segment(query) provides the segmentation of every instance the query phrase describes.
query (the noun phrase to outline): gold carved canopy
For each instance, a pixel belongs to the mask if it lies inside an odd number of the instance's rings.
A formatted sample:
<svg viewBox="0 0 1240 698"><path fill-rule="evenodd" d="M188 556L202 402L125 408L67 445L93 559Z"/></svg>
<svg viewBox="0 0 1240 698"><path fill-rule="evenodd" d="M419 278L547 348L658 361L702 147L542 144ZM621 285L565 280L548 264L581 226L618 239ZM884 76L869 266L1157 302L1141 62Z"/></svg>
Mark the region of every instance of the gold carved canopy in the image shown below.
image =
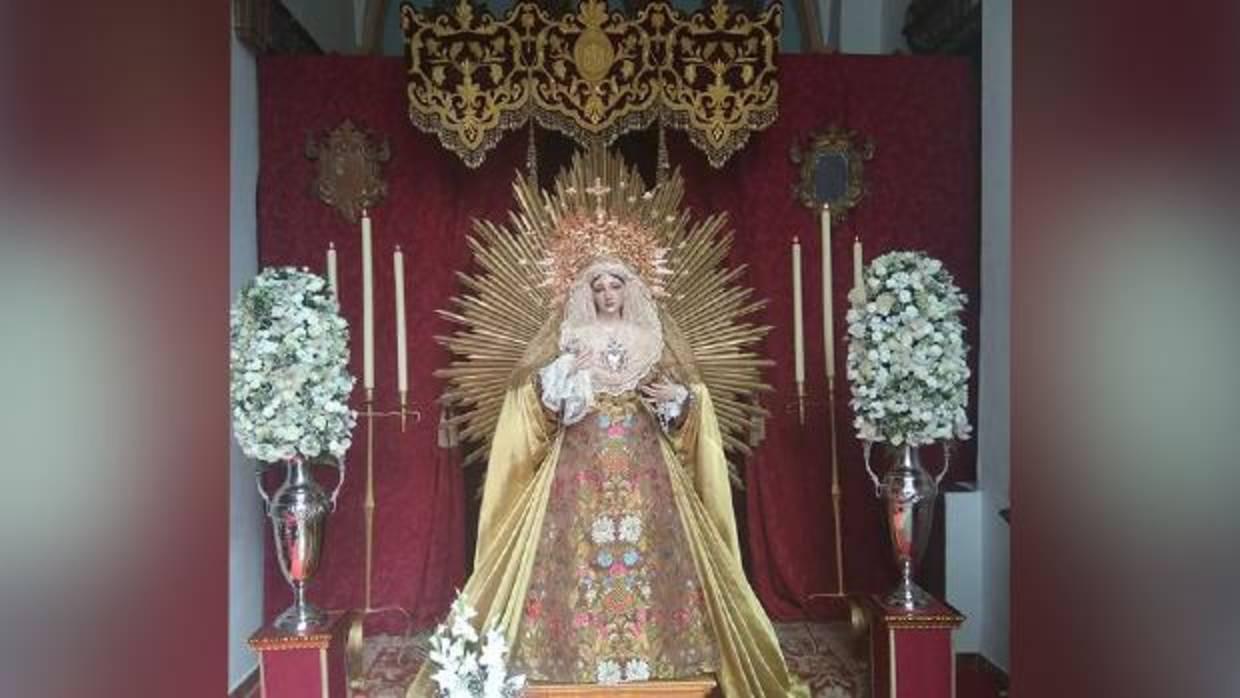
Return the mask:
<svg viewBox="0 0 1240 698"><path fill-rule="evenodd" d="M408 63L409 115L416 127L433 134L470 167L477 167L506 132L526 126L531 118L545 128L556 130L585 145L609 144L621 134L649 126L655 121L686 132L716 168L747 143L750 134L771 125L777 116L776 64L783 5L774 1L756 19L731 9L723 0L688 16L662 1L645 4L633 19L607 10L604 0L583 0L576 11L555 18L532 0L520 1L500 20L477 10L466 0L460 0L453 12L430 16L405 2L400 9Z"/></svg>

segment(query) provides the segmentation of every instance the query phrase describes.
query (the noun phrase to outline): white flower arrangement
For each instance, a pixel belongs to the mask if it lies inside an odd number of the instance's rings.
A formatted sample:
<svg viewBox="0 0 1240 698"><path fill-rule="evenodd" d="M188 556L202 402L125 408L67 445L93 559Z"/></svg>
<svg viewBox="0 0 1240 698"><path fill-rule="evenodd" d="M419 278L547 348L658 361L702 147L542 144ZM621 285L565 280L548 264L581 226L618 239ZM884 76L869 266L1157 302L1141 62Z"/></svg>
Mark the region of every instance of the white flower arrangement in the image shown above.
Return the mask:
<svg viewBox="0 0 1240 698"><path fill-rule="evenodd" d="M959 316L967 300L940 261L919 252L898 251L882 255L870 263L864 276L865 296L854 289L850 296L852 307L847 314L849 341L846 366L852 394L851 403L859 436L863 441L918 446L941 440L969 438L971 431L966 412L970 371L966 361L967 347L964 342L964 327Z"/></svg>
<svg viewBox="0 0 1240 698"><path fill-rule="evenodd" d="M348 327L324 278L303 270L285 267L265 269L242 290L230 311L230 336L231 402L234 433L243 453L262 462L273 462L298 458L313 460L331 456L339 462L351 444L351 435L357 415L347 403L355 381L348 371Z"/></svg>
<svg viewBox="0 0 1240 698"><path fill-rule="evenodd" d="M432 678L438 688L437 694L442 698L511 698L522 694L525 684L524 675L508 676L506 664L507 646L503 634L496 628L489 628L480 636L470 621L477 615L464 594L459 594L451 607L448 618L438 626L430 641L429 660L435 668Z"/></svg>

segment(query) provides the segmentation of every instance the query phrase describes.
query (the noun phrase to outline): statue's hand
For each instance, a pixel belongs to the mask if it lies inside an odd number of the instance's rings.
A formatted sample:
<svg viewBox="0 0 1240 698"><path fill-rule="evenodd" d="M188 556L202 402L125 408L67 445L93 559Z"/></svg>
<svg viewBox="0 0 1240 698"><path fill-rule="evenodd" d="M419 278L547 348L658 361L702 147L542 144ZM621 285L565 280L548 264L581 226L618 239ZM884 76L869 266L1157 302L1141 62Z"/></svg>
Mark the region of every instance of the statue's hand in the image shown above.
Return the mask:
<svg viewBox="0 0 1240 698"><path fill-rule="evenodd" d="M640 388L643 397L665 431L671 431L679 422L684 413L684 408L688 395L687 388L663 378Z"/></svg>
<svg viewBox="0 0 1240 698"><path fill-rule="evenodd" d="M591 349L586 346L576 353L576 358L574 364L574 371L581 371L589 368L593 359L593 353Z"/></svg>
<svg viewBox="0 0 1240 698"><path fill-rule="evenodd" d="M657 402L669 402L678 400L679 396L676 385L664 379L641 387L642 393L648 398Z"/></svg>

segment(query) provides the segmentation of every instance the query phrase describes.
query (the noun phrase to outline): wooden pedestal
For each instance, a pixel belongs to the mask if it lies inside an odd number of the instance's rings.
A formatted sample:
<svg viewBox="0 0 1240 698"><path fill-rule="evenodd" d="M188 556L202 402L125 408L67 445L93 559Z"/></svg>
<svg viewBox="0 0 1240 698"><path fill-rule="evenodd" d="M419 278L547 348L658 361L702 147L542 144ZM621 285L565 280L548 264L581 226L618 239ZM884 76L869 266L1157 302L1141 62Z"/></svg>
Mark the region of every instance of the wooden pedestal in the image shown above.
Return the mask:
<svg viewBox="0 0 1240 698"><path fill-rule="evenodd" d="M531 697L552 696L582 698L704 698L714 695L716 681L708 676L700 679L669 681L653 681L612 685L583 684L577 685L555 684L531 684L524 695Z"/></svg>
<svg viewBox="0 0 1240 698"><path fill-rule="evenodd" d="M249 646L259 653L260 691L261 698L348 698L345 653L345 646L349 614L341 612L330 613L328 624L324 629L305 635L288 634L269 626L260 629L249 639Z"/></svg>
<svg viewBox="0 0 1240 698"><path fill-rule="evenodd" d="M880 595L867 598L871 617L871 664L873 698L955 698L955 667L952 633L964 620L964 616L946 604L936 600L924 611L907 613L902 609L885 605Z"/></svg>

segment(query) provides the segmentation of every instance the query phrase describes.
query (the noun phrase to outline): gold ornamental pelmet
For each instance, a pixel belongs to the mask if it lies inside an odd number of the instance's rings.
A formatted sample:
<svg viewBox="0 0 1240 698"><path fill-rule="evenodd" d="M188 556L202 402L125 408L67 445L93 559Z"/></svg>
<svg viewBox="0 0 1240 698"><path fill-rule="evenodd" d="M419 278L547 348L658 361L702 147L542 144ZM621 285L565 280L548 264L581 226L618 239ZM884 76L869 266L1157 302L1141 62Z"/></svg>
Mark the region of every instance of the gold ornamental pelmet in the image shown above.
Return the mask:
<svg viewBox="0 0 1240 698"><path fill-rule="evenodd" d="M531 118L544 128L556 130L584 145L609 144L625 132L646 128L656 121L685 132L716 168L745 145L751 133L768 127L777 117L778 86L776 65L783 6L775 1L757 19L732 9L722 0L716 0L706 9L687 15L663 1L645 4L633 19L608 10L603 0L583 0L576 12L555 18L534 2L518 2L501 20L478 10L466 0L460 0L452 13L429 14L405 2L400 9L407 61L409 119L419 128L434 135L470 167L477 167L506 132L525 126Z"/></svg>

